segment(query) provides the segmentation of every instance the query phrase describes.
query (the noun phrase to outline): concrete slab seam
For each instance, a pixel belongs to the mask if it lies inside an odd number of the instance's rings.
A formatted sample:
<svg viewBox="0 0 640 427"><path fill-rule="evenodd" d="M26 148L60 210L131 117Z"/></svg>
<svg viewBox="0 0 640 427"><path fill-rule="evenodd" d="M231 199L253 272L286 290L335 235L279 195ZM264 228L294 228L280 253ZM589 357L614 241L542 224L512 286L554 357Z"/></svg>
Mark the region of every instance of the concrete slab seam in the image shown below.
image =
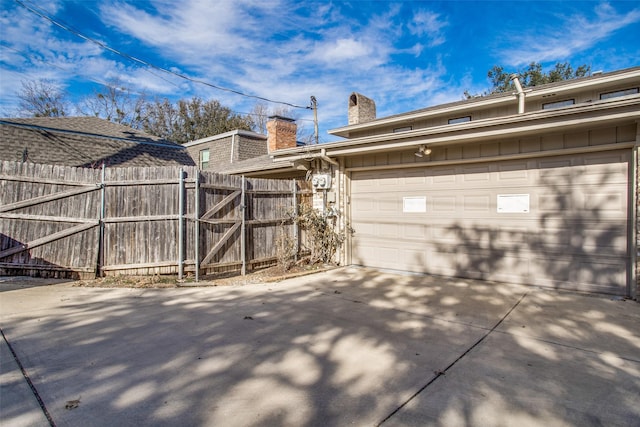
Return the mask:
<svg viewBox="0 0 640 427"><path fill-rule="evenodd" d="M526 291L519 299L496 324L458 357L443 370L434 372L436 375L432 378L423 386L376 425L376 427L379 427L389 420L410 402L425 390L439 378L444 375L454 366L482 342L503 323L503 322L524 299L529 294Z"/></svg>
<svg viewBox="0 0 640 427"><path fill-rule="evenodd" d="M32 392L45 416L49 422L51 427L56 427L55 423L53 420L37 390L17 355L11 344L4 333L4 332L0 327L0 333L11 353L23 376Z"/></svg>

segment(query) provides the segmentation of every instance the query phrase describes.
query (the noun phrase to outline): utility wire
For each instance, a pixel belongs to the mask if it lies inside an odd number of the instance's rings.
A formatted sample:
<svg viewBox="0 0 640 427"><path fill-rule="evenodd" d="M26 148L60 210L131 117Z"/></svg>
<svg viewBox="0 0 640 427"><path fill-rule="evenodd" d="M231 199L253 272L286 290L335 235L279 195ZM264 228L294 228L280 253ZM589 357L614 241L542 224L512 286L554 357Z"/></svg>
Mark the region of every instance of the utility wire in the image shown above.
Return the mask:
<svg viewBox="0 0 640 427"><path fill-rule="evenodd" d="M29 61L37 61L68 73L72 73L76 76L81 77L95 83L108 88L120 89L112 84L107 82L98 80L88 76L76 72L60 66L44 59L35 57L26 52L7 45L0 41L0 47L11 50L19 54ZM231 110L234 114L259 117L263 115L258 113L248 112L243 112ZM296 118L295 121L301 121L314 122L313 119ZM170 81L158 76L160 78L177 87L179 86ZM137 95L143 95L142 93Z"/></svg>
<svg viewBox="0 0 640 427"><path fill-rule="evenodd" d="M78 37L95 44L115 54L137 63L163 72L197 84L201 84L212 88L236 94L245 97L261 100L266 102L280 104L289 106L293 108L306 109L312 108L308 106L302 106L286 102L273 100L260 96L247 94L233 89L223 87L201 80L192 78L187 76L156 65L110 47L104 43L83 34L77 30L62 23L56 20L34 7L29 6L19 0L13 0L18 4L24 8L68 32Z"/></svg>
<svg viewBox="0 0 640 427"><path fill-rule="evenodd" d="M50 61L40 58L33 56L26 52L7 45L4 43L0 42L0 47L8 49L13 51L19 54L27 60L32 62L37 61L65 72L72 74L76 76L109 88L120 89L111 84L94 78L90 76L81 74L71 69L65 68ZM179 87L178 85L158 75L147 70L147 71L170 84L174 86ZM142 95L139 92L138 95Z"/></svg>

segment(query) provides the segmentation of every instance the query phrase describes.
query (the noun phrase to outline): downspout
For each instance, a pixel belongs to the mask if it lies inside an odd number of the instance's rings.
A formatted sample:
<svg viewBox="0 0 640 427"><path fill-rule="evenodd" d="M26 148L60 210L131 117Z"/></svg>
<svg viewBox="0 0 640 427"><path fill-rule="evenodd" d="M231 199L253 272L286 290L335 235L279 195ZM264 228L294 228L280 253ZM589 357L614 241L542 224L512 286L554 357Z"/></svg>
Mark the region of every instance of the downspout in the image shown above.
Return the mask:
<svg viewBox="0 0 640 427"><path fill-rule="evenodd" d="M324 148L322 148L318 157L330 164L334 165L335 166L339 166L339 163L335 160L330 158L326 153L326 149Z"/></svg>
<svg viewBox="0 0 640 427"><path fill-rule="evenodd" d="M518 75L514 73L510 75L510 78L513 82L516 88L517 92L516 94L518 98L518 114L521 114L525 112L525 93L518 78Z"/></svg>
<svg viewBox="0 0 640 427"><path fill-rule="evenodd" d="M236 133L231 136L231 146L230 163L233 163L234 161L234 153L236 137Z"/></svg>

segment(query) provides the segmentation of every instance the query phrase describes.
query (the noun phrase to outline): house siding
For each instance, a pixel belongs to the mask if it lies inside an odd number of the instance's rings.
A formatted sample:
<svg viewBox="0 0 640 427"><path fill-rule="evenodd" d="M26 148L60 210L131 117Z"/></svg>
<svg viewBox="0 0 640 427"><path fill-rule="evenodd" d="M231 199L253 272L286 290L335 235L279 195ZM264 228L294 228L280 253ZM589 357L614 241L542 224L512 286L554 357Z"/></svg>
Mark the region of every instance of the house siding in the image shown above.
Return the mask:
<svg viewBox="0 0 640 427"><path fill-rule="evenodd" d="M199 165L199 153L203 150L208 149L210 153L209 162L211 168L214 164L229 163L231 156L231 137L221 139L200 144L193 146L187 147L187 150L192 159Z"/></svg>
<svg viewBox="0 0 640 427"><path fill-rule="evenodd" d="M264 139L260 139L246 138L240 137L240 143L236 145L237 155L236 159L239 161L255 158L267 154L267 146Z"/></svg>
<svg viewBox="0 0 640 427"><path fill-rule="evenodd" d="M237 162L262 156L267 154L266 138L254 138L245 136L240 133L236 133L212 140L194 144L186 147L189 154L194 161L199 165L199 153L203 150L208 149L210 153L209 164L207 169L216 171L224 166Z"/></svg>
<svg viewBox="0 0 640 427"><path fill-rule="evenodd" d="M383 153L360 156L346 157L346 168L354 168L402 165L427 165L431 162L444 161L458 161L513 155L539 153L550 151L593 147L602 145L613 144L634 143L636 139L636 125L625 125L627 126L610 127L570 133L544 135L500 141L449 146L432 146L432 152L428 159L414 156L415 148L411 148L401 152Z"/></svg>

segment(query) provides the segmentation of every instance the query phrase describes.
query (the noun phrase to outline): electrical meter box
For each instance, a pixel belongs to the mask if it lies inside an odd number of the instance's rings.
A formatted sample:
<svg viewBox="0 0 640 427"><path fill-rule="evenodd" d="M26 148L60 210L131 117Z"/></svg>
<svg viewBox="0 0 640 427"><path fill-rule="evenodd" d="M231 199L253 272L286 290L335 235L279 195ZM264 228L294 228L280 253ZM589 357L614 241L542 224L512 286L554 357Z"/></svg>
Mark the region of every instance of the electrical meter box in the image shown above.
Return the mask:
<svg viewBox="0 0 640 427"><path fill-rule="evenodd" d="M331 186L331 175L327 173L328 174L317 174L313 176L312 181L313 188L319 190L325 190L330 188Z"/></svg>

